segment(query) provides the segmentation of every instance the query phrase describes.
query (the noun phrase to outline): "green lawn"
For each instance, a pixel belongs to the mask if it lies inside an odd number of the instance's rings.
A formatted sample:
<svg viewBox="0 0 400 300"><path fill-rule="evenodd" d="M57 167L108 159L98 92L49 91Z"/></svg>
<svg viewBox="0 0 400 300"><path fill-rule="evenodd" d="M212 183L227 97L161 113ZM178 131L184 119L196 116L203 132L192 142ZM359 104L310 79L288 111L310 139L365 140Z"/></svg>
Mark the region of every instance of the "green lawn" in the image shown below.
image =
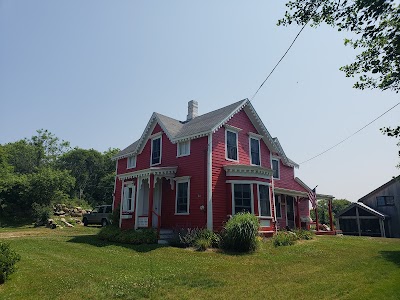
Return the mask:
<svg viewBox="0 0 400 300"><path fill-rule="evenodd" d="M400 239L390 239L349 237L318 237L311 241L304 241L292 246L273 248L269 242L265 243L262 249L251 255L232 255L210 252L195 252L188 250L169 247L120 245L103 242L96 239L97 228L80 228L62 229L0 230L0 238L5 237L22 257L17 270L4 285L0 286L0 299L139 299L143 298L156 299L367 299L400 299Z"/></svg>

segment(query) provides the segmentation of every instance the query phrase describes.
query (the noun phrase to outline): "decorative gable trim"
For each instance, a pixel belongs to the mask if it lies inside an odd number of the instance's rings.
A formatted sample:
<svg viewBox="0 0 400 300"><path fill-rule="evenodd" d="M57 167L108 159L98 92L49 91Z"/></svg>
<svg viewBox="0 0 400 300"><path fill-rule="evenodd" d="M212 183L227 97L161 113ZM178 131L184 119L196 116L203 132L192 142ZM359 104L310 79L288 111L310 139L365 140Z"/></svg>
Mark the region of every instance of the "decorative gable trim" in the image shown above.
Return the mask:
<svg viewBox="0 0 400 300"><path fill-rule="evenodd" d="M232 111L232 113L218 124L213 128L211 130L212 133L214 133L229 121L232 117L243 109L249 101L248 99L245 99L236 109Z"/></svg>
<svg viewBox="0 0 400 300"><path fill-rule="evenodd" d="M225 165L224 168L227 176L231 176L250 177L257 177L265 179L270 179L273 173L274 172L270 169L258 166L250 165Z"/></svg>

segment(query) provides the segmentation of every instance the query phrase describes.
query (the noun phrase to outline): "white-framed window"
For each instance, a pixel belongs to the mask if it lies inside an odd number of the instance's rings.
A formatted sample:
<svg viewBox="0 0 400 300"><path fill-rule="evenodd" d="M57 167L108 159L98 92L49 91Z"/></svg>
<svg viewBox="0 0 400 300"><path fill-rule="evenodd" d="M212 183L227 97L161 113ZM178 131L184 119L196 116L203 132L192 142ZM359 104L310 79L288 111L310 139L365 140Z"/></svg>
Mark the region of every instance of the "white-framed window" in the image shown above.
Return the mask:
<svg viewBox="0 0 400 300"><path fill-rule="evenodd" d="M271 206L270 201L269 186L267 185L263 185L259 184L258 186L258 190L259 210L259 215L263 217L271 217Z"/></svg>
<svg viewBox="0 0 400 300"><path fill-rule="evenodd" d="M132 212L134 209L135 191L135 186L133 185L128 185L124 187L123 199L122 206L122 211L127 212Z"/></svg>
<svg viewBox="0 0 400 300"><path fill-rule="evenodd" d="M252 165L256 165L260 166L261 164L260 145L260 140L257 138L251 137L249 138L250 150L250 161Z"/></svg>
<svg viewBox="0 0 400 300"><path fill-rule="evenodd" d="M127 160L127 166L128 170L130 168L135 168L136 166L136 156L129 156Z"/></svg>
<svg viewBox="0 0 400 300"><path fill-rule="evenodd" d="M190 140L186 141L180 142L177 143L177 157L187 156L190 155Z"/></svg>
<svg viewBox="0 0 400 300"><path fill-rule="evenodd" d="M278 218L282 218L281 207L281 197L283 196L279 195L276 195L275 193L275 201L276 217Z"/></svg>
<svg viewBox="0 0 400 300"><path fill-rule="evenodd" d="M160 136L153 138L151 141L151 166L153 166L161 163L162 147L162 136Z"/></svg>
<svg viewBox="0 0 400 300"><path fill-rule="evenodd" d="M280 179L280 162L278 158L271 158L271 167L273 171L273 178L276 179Z"/></svg>
<svg viewBox="0 0 400 300"><path fill-rule="evenodd" d="M226 159L231 160L238 161L238 132L226 129Z"/></svg>
<svg viewBox="0 0 400 300"><path fill-rule="evenodd" d="M182 180L177 180L176 185L176 193L175 210L175 214L181 214L185 215L189 214L190 193L190 180L188 179L180 179Z"/></svg>
<svg viewBox="0 0 400 300"><path fill-rule="evenodd" d="M247 184L235 183L236 184L232 184L232 213L233 215L240 212L248 212L252 213L254 212L253 203L253 197L252 186L251 184Z"/></svg>

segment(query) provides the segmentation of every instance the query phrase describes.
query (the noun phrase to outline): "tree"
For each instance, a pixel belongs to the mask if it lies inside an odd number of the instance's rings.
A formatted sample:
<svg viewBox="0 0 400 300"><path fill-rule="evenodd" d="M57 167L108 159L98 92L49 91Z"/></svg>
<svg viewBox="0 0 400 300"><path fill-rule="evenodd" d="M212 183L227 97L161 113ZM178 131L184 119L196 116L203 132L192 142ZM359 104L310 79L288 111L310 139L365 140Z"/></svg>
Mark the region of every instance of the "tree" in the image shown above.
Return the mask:
<svg viewBox="0 0 400 300"><path fill-rule="evenodd" d="M285 14L284 18L278 21L278 25L288 26L293 23L304 25L309 22L313 28L325 23L338 29L338 31L346 30L356 34L356 39L345 39L344 44L362 50L356 57L354 62L340 68L349 78L359 74L358 80L353 87L358 89L375 88L383 90L391 90L398 93L400 89L400 5L398 1L392 0L355 0L351 1L345 0L341 1L331 0L297 0L289 1L286 5L289 9ZM389 136L399 137L399 127L393 129L389 128L381 128L383 133Z"/></svg>
<svg viewBox="0 0 400 300"><path fill-rule="evenodd" d="M319 222L321 224L329 224L329 217L328 200L319 200L317 206ZM336 224L335 216L341 211L347 207L352 203L346 199L335 199L333 200L332 201L332 216L333 214L334 223ZM315 220L315 211L311 210L310 214L311 218Z"/></svg>

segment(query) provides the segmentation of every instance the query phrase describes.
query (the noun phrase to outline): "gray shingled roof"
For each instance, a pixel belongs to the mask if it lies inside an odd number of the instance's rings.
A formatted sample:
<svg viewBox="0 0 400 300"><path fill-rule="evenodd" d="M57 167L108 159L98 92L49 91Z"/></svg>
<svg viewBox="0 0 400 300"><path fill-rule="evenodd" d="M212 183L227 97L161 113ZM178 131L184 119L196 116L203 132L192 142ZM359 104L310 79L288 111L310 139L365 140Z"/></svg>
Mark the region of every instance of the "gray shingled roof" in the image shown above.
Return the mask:
<svg viewBox="0 0 400 300"><path fill-rule="evenodd" d="M179 139L205 132L209 132L224 120L230 116L235 109L236 109L248 99L244 99L227 106L205 114L199 116L187 122L185 121L180 121L158 113L154 113L154 115L158 120L161 124L160 125L167 131L166 133L172 140ZM114 156L114 158L120 157L134 152L138 144L139 140L138 140L127 147Z"/></svg>

